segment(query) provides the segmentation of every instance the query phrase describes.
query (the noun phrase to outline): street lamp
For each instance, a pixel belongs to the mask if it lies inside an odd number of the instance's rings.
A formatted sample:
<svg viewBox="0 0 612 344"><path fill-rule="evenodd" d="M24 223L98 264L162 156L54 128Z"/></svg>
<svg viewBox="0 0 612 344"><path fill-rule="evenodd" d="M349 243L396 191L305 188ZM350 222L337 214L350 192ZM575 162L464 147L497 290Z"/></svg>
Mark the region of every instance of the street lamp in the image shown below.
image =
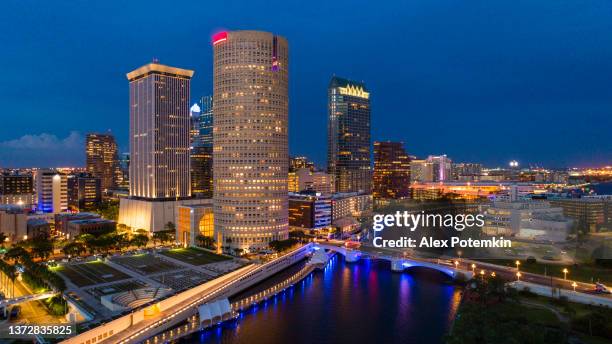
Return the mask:
<svg viewBox="0 0 612 344"><path fill-rule="evenodd" d="M577 283L574 281L572 284L572 285L574 292L576 291Z"/></svg>
<svg viewBox="0 0 612 344"><path fill-rule="evenodd" d="M517 281L520 281L520 277L523 275L519 272L517 272L516 275L517 277Z"/></svg>
<svg viewBox="0 0 612 344"><path fill-rule="evenodd" d="M518 271L519 270L520 262L519 260L516 260L515 263L517 270Z"/></svg>
<svg viewBox="0 0 612 344"><path fill-rule="evenodd" d="M567 268L564 268L562 272L564 273L564 280L566 280L567 274L569 272Z"/></svg>
<svg viewBox="0 0 612 344"><path fill-rule="evenodd" d="M494 278L496 275L495 271L494 273L493 271L491 274L491 278L492 276Z"/></svg>
<svg viewBox="0 0 612 344"><path fill-rule="evenodd" d="M485 270L481 270L480 273L481 276L483 281L484 281Z"/></svg>
<svg viewBox="0 0 612 344"><path fill-rule="evenodd" d="M458 267L459 263L456 259L454 262L454 263L456 270Z"/></svg>
<svg viewBox="0 0 612 344"><path fill-rule="evenodd" d="M476 266L473 262L471 265L472 271L474 273Z"/></svg>

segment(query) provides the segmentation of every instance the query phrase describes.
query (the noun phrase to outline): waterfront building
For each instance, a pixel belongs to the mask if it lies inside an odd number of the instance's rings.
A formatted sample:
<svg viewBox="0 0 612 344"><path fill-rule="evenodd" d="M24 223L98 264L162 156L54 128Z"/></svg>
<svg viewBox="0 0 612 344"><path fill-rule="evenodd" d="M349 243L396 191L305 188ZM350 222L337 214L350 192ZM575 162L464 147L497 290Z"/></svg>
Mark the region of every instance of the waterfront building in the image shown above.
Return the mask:
<svg viewBox="0 0 612 344"><path fill-rule="evenodd" d="M288 179L288 44L286 39L272 33L256 31L220 32L213 36L214 74L214 92L213 96L214 128L213 138L214 204L215 231L222 234L223 245L248 251L266 247L270 241L288 239L288 196L287 191Z"/></svg>
<svg viewBox="0 0 612 344"><path fill-rule="evenodd" d="M432 182L434 177L433 176L433 167L432 163L431 163L426 160L411 160L410 163L410 178L411 182Z"/></svg>
<svg viewBox="0 0 612 344"><path fill-rule="evenodd" d="M59 213L67 210L68 206L68 199L67 176L54 170L47 169L36 170L36 190L38 198L37 210L47 213Z"/></svg>
<svg viewBox="0 0 612 344"><path fill-rule="evenodd" d="M197 246L197 237L200 235L212 238L217 242L214 231L214 218L212 202L210 199L207 204L188 205L178 206L176 225L176 239L184 246Z"/></svg>
<svg viewBox="0 0 612 344"><path fill-rule="evenodd" d="M482 230L485 234L493 236L503 236L510 237L514 236L519 238L540 241L565 242L571 230L573 221L564 216L562 208L552 207L550 203L545 201L521 200L516 201L497 201L485 211L484 218L485 223Z"/></svg>
<svg viewBox="0 0 612 344"><path fill-rule="evenodd" d="M31 208L36 203L36 199L33 186L33 178L31 174L0 174L0 205L17 205L26 208Z"/></svg>
<svg viewBox="0 0 612 344"><path fill-rule="evenodd" d="M408 198L410 191L410 160L405 150L402 142L385 142L374 142L374 162L373 185L373 198L388 198L395 199Z"/></svg>
<svg viewBox="0 0 612 344"><path fill-rule="evenodd" d="M291 228L308 229L313 229L317 230L330 227L332 222L332 204L330 195L327 195L311 191L295 193L289 193L289 224Z"/></svg>
<svg viewBox="0 0 612 344"><path fill-rule="evenodd" d="M190 83L194 71L160 64L155 61L126 74L129 82L130 128L129 198L121 198L120 203L119 222L135 229L143 229L149 231L161 231L167 223L175 221L176 206L191 197L190 160L190 115L189 111Z"/></svg>
<svg viewBox="0 0 612 344"><path fill-rule="evenodd" d="M365 83L350 80L334 76L331 80L328 89L328 173L334 175L336 192L360 192L371 193L372 173L370 153L370 94Z"/></svg>
<svg viewBox="0 0 612 344"><path fill-rule="evenodd" d="M102 190L106 192L110 189L115 188L120 182L122 178L122 174L119 166L118 157L118 151L114 136L109 134L90 133L86 135L86 169L91 175L100 179L101 186Z"/></svg>
<svg viewBox="0 0 612 344"><path fill-rule="evenodd" d="M72 174L67 176L68 200L68 206L73 209L80 211L92 210L95 209L102 199L101 179L86 173L82 173L78 174Z"/></svg>

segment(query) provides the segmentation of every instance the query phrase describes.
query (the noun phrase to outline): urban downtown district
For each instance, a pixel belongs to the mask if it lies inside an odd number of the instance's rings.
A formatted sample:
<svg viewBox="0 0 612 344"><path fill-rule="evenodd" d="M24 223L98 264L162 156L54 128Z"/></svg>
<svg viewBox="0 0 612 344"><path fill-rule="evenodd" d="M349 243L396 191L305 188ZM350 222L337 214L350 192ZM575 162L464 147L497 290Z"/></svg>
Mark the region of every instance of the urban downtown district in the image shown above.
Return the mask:
<svg viewBox="0 0 612 344"><path fill-rule="evenodd" d="M310 333L298 338L366 343L373 332L388 335L381 342L406 342L425 335L430 342L473 343L529 342L534 343L602 343L612 339L612 299L608 285L612 282L612 167L605 163L591 168L545 168L512 160L505 166L484 166L478 162L458 162L443 154L416 157L407 152L403 142L371 138L371 91L365 82L331 75L327 91L327 168L323 169L305 157L289 157L289 43L274 32L248 31L220 31L212 37L213 74L212 95L192 97L190 84L195 71L153 61L127 72L124 94L129 103L129 153L121 153L113 133L88 133L83 150L86 167L3 168L0 177L0 291L0 342L23 340L85 344L185 342L287 342L283 328ZM358 329L349 325L325 328L361 314L375 314L386 319ZM320 320L293 322L305 314L319 314ZM383 314L376 313L381 304L388 310ZM419 308L419 317L405 315ZM275 317L273 310L282 310L284 317ZM393 327L404 321L414 326ZM426 329L418 321L429 321Z"/></svg>

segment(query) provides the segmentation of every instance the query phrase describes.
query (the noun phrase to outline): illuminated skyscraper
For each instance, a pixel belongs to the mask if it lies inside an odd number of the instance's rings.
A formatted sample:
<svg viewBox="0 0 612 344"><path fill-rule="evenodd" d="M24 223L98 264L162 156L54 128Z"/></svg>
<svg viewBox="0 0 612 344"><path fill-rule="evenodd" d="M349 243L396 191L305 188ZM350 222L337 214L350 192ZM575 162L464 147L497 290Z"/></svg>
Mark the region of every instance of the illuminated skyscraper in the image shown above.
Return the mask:
<svg viewBox="0 0 612 344"><path fill-rule="evenodd" d="M67 176L54 170L46 169L36 170L36 190L38 197L38 202L37 209L46 213L59 213L67 210L68 206Z"/></svg>
<svg viewBox="0 0 612 344"><path fill-rule="evenodd" d="M190 197L189 152L190 115L189 110L190 88L190 80L194 73L193 71L168 66L153 62L127 74L130 86L130 197L148 199L177 199Z"/></svg>
<svg viewBox="0 0 612 344"><path fill-rule="evenodd" d="M210 147L212 148L213 144L213 121L214 117L213 112L213 96L202 96L199 102L199 106L201 110L199 125L199 129L200 141L203 146Z"/></svg>
<svg viewBox="0 0 612 344"><path fill-rule="evenodd" d="M201 198L212 198L213 188L213 123L212 96L203 96L199 102L192 107L192 114L194 109L197 105L198 115L197 120L193 122L193 126L192 131L197 132L197 137L192 140L191 155L191 179L192 195Z"/></svg>
<svg viewBox="0 0 612 344"><path fill-rule="evenodd" d="M118 162L118 151L114 136L110 134L89 133L86 137L86 164L87 172L93 176L100 179L101 186L102 190L107 190L116 187L119 181L122 177Z"/></svg>
<svg viewBox="0 0 612 344"><path fill-rule="evenodd" d="M373 196L376 198L390 198L395 199L408 197L410 192L410 160L403 146L403 142L374 142L374 162L373 185Z"/></svg>
<svg viewBox="0 0 612 344"><path fill-rule="evenodd" d="M265 247L270 241L288 239L288 195L287 190L288 162L288 44L285 38L267 32L251 31L218 32L213 38L214 62L214 90L213 101L214 123L214 152L213 156L214 174L214 206L215 232L222 235L223 246L247 249Z"/></svg>
<svg viewBox="0 0 612 344"><path fill-rule="evenodd" d="M336 177L336 192L353 192L362 191L367 193L371 192L372 178L370 151L370 95L364 83L353 81L333 76L330 82L328 92L328 172Z"/></svg>

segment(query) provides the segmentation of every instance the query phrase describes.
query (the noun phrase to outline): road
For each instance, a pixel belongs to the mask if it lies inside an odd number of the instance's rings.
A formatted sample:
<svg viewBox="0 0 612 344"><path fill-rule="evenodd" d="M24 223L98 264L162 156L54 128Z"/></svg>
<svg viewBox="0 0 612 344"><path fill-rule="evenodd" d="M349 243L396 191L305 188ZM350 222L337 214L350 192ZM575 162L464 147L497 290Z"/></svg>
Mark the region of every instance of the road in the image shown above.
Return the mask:
<svg viewBox="0 0 612 344"><path fill-rule="evenodd" d="M493 272L497 275L507 280L513 281L517 279L517 268L503 266L467 259L459 259L451 257L429 258L425 258L387 248L380 248L362 244L358 250L362 252L373 256L382 255L400 258L406 258L430 262L443 265L453 266L455 259L458 263L457 268L470 271L473 270L478 276L481 270L485 270L487 276ZM570 290L574 290L572 284L574 281L520 271L521 275L520 279L532 283ZM586 293L592 294L595 288L594 284L580 282L576 282L576 291ZM344 241L338 240L332 240L323 243L330 245L343 246ZM611 294L598 294L598 296L612 298ZM472 263L477 267L472 270Z"/></svg>

